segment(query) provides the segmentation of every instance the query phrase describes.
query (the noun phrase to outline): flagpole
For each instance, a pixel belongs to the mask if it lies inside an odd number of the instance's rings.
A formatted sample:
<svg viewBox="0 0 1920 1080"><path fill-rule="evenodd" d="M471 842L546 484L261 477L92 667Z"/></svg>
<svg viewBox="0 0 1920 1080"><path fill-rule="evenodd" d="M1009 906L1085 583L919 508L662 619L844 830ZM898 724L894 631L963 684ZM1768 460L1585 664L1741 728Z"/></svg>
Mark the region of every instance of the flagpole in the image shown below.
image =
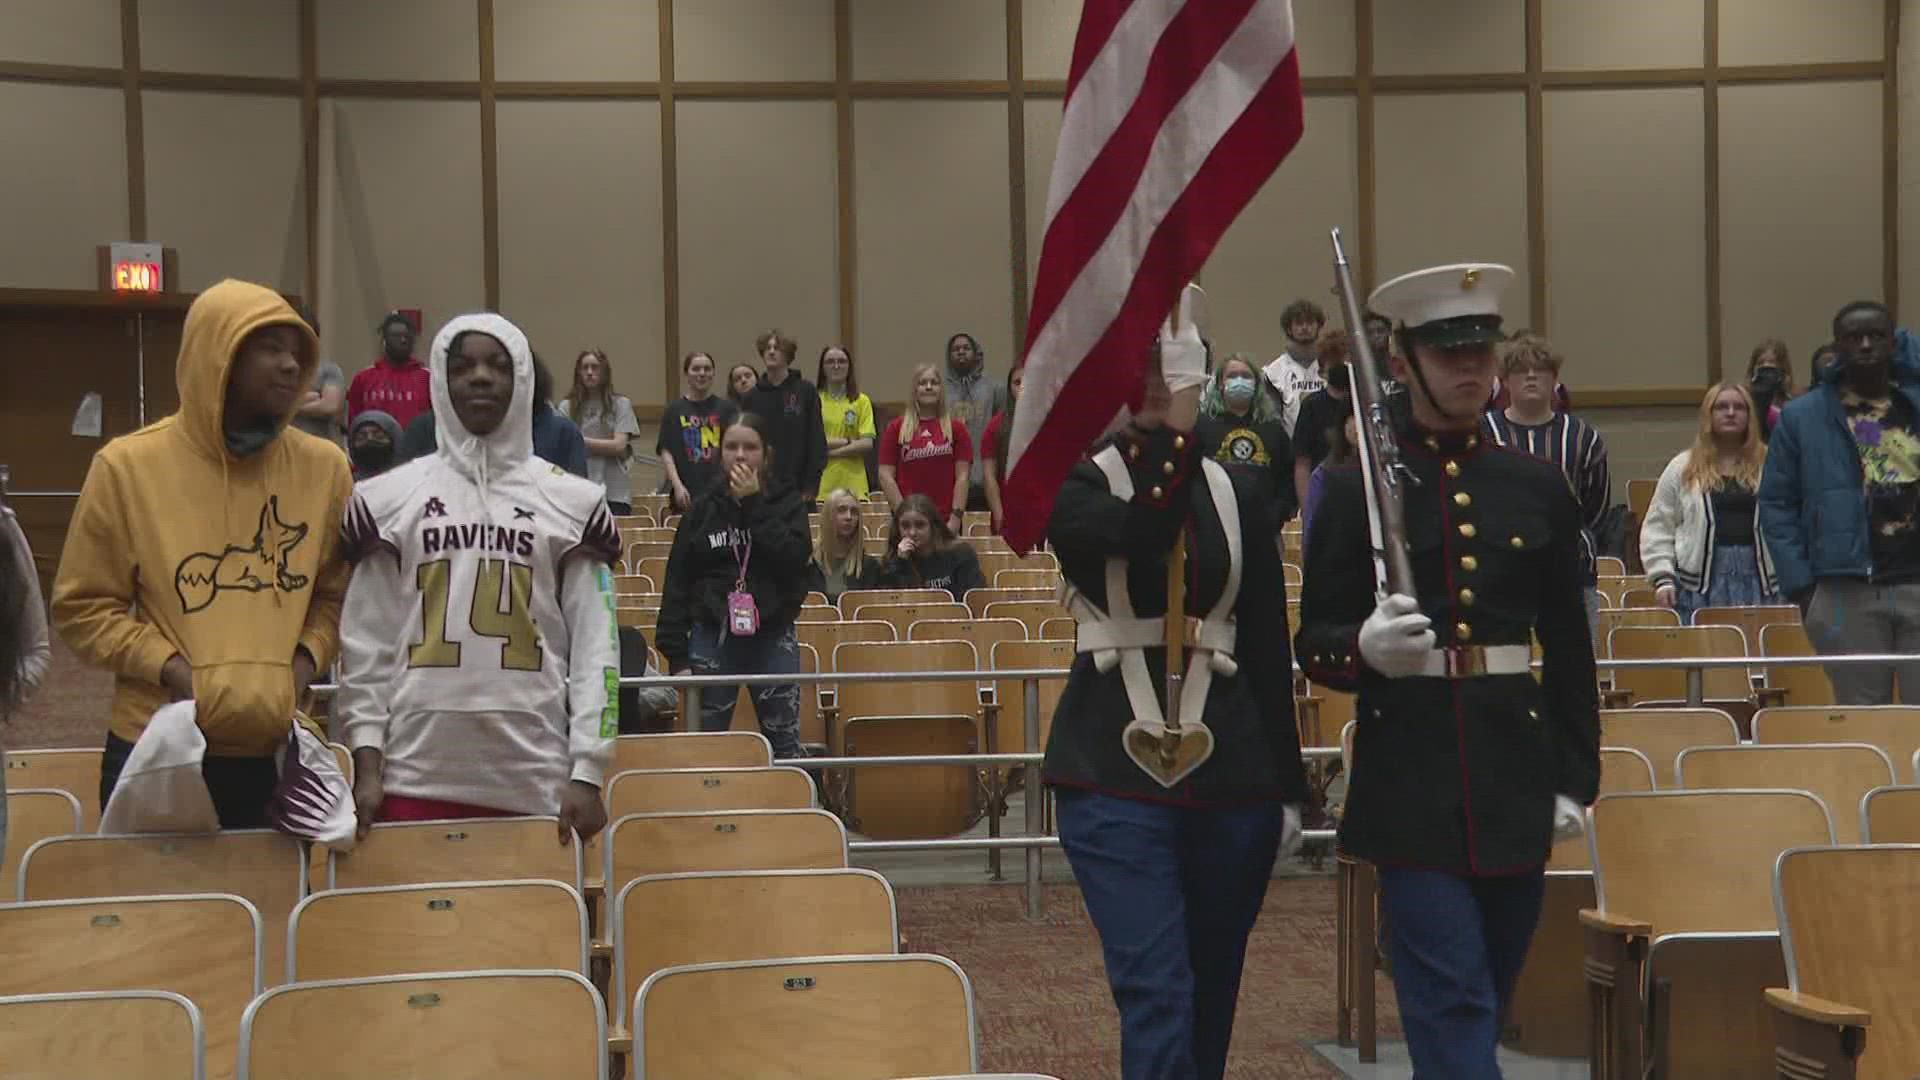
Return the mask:
<svg viewBox="0 0 1920 1080"><path fill-rule="evenodd" d="M1164 638L1166 646L1165 701L1164 715L1166 736L1161 740L1160 753L1163 766L1172 771L1181 737L1181 697L1183 688L1185 664L1184 650L1186 622L1186 565L1187 559L1186 530L1184 521L1176 532L1175 541L1167 560L1167 603L1164 624ZM1183 322L1191 318L1191 312L1186 309L1186 286L1174 304L1170 324L1176 335L1183 329Z"/></svg>

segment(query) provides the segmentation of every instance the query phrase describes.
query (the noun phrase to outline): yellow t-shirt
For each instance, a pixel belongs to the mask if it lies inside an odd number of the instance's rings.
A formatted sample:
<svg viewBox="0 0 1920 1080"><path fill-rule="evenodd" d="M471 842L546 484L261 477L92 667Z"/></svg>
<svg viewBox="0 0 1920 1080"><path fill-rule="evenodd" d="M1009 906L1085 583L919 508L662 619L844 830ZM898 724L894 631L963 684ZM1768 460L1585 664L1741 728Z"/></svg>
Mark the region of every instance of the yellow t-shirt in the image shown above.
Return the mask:
<svg viewBox="0 0 1920 1080"><path fill-rule="evenodd" d="M825 437L829 440L844 439L875 438L876 432L871 401L864 392L851 399L832 396L823 386L819 391ZM857 497L864 498L869 492L865 460L863 456L830 457L823 472L817 497L823 501L830 492L838 488L845 488Z"/></svg>

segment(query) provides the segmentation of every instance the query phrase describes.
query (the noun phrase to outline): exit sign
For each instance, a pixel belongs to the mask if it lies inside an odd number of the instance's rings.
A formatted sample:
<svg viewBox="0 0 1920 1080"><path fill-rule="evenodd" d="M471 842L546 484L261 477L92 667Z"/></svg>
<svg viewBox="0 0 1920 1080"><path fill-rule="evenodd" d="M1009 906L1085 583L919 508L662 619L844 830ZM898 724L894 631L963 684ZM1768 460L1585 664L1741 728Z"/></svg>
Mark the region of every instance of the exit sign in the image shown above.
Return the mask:
<svg viewBox="0 0 1920 1080"><path fill-rule="evenodd" d="M163 245L154 243L116 242L109 246L108 285L113 292L158 293L165 291Z"/></svg>

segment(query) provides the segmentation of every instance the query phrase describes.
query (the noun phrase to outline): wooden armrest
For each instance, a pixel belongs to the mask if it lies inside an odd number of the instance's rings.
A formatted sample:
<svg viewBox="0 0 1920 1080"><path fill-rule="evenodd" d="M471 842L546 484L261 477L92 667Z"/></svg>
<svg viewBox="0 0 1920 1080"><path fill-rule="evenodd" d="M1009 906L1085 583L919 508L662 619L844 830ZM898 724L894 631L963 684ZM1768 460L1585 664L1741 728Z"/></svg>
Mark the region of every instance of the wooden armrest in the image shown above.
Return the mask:
<svg viewBox="0 0 1920 1080"><path fill-rule="evenodd" d="M1646 922L1625 918L1610 912L1593 909L1584 909L1579 912L1580 923L1586 928L1605 933L1623 937L1650 936L1653 930L1652 924Z"/></svg>
<svg viewBox="0 0 1920 1080"><path fill-rule="evenodd" d="M984 709L997 710L998 706L996 687L990 684L977 687L979 705Z"/></svg>
<svg viewBox="0 0 1920 1080"><path fill-rule="evenodd" d="M633 1039L630 1031L624 1027L614 1025L609 1032L608 1045L609 1053L615 1055L631 1055L633 1047Z"/></svg>
<svg viewBox="0 0 1920 1080"><path fill-rule="evenodd" d="M1870 1013L1862 1009L1782 988L1768 988L1764 992L1766 1002L1775 1009L1797 1018L1819 1024L1844 1027L1867 1027L1870 1022Z"/></svg>
<svg viewBox="0 0 1920 1080"><path fill-rule="evenodd" d="M1632 692L1628 690L1607 688L1599 691L1601 708L1624 708L1630 706L1632 699Z"/></svg>
<svg viewBox="0 0 1920 1080"><path fill-rule="evenodd" d="M590 954L593 959L611 959L614 952L613 942L602 940L592 940L590 944Z"/></svg>
<svg viewBox="0 0 1920 1080"><path fill-rule="evenodd" d="M1786 704L1788 695L1785 688L1775 687L1756 687L1753 693L1756 705L1761 708L1779 707Z"/></svg>

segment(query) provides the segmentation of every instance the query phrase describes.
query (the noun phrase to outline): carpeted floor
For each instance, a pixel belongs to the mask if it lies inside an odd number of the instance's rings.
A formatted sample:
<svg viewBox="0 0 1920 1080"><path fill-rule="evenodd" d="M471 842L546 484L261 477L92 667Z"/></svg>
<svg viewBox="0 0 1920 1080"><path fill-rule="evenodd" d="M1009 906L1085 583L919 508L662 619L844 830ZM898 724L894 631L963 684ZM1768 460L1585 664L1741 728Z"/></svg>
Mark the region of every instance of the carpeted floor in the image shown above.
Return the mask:
<svg viewBox="0 0 1920 1080"><path fill-rule="evenodd" d="M898 894L901 928L911 950L950 956L973 982L983 1070L1046 1072L1066 1080L1107 1080L1118 1075L1118 1019L1106 988L1097 941L1074 886L1049 886L1045 921L1028 923L1017 885L900 888ZM1341 1076L1309 1048L1333 1037L1334 882L1326 876L1275 880L1250 945L1229 1072L1231 1080L1285 1080ZM112 679L83 665L56 639L52 669L42 691L0 733L5 745L14 748L99 746L104 735ZM1379 981L1382 1036L1398 1036L1390 983Z"/></svg>

